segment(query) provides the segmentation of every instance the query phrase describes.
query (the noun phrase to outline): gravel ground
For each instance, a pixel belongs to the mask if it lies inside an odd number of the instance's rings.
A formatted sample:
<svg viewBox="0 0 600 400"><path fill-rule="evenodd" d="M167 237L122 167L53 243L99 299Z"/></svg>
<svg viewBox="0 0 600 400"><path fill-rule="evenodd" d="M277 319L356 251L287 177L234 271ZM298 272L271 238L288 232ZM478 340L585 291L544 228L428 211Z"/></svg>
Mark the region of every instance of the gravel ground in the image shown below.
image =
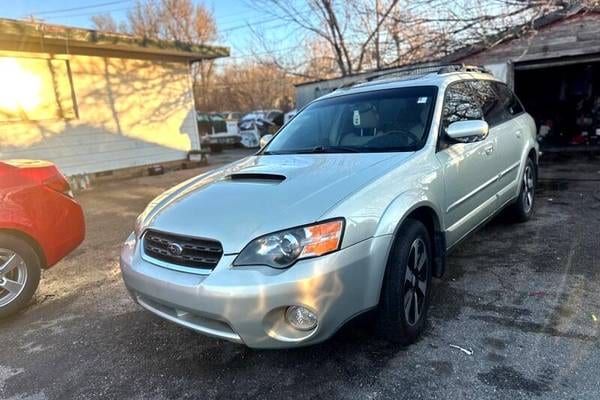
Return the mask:
<svg viewBox="0 0 600 400"><path fill-rule="evenodd" d="M87 238L77 250L45 274L32 305L22 313L0 323L0 399L130 398L135 399L197 398L206 399L256 398L451 399L595 399L600 398L600 229L600 163L564 161L543 167L537 199L537 213L531 222L511 226L502 215L459 247L448 259L448 273L435 283L428 327L420 342L407 348L399 348L374 338L365 325L351 324L327 342L313 347L281 351L256 351L231 343L204 337L164 321L142 310L130 300L120 279L118 257L120 244L132 229L134 219L148 201L163 190L202 171L198 169L173 172L163 175L110 183L77 195L86 212ZM209 168L244 155L241 151L229 151L213 159ZM456 345L472 351L471 356L449 345Z"/></svg>

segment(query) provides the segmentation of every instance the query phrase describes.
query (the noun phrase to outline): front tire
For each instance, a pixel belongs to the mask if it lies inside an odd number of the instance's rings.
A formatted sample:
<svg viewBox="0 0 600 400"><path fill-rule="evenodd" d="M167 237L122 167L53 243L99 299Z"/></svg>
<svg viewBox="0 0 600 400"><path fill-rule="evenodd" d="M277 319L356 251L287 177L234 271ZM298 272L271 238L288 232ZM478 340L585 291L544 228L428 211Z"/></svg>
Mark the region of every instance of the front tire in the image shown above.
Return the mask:
<svg viewBox="0 0 600 400"><path fill-rule="evenodd" d="M535 165L532 159L528 157L521 179L520 190L519 195L515 203L511 206L510 211L516 222L524 222L530 219L534 215L535 201L535 188L537 177Z"/></svg>
<svg viewBox="0 0 600 400"><path fill-rule="evenodd" d="M383 284L377 320L377 330L379 335L385 339L405 346L415 342L424 329L429 304L432 274L432 256L430 236L425 226L419 220L407 219L398 232L387 266Z"/></svg>
<svg viewBox="0 0 600 400"><path fill-rule="evenodd" d="M25 241L17 237L11 235L0 233L0 319L10 316L24 307L29 301L35 292L38 286L41 274L40 261L34 249Z"/></svg>

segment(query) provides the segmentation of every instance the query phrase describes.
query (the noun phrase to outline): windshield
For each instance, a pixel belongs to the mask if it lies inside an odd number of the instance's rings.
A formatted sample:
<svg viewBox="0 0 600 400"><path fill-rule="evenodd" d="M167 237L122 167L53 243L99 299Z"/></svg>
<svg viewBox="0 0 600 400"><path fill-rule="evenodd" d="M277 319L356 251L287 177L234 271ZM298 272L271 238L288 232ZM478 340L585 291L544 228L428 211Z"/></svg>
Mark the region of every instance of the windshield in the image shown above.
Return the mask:
<svg viewBox="0 0 600 400"><path fill-rule="evenodd" d="M263 152L263 154L281 154L323 152L366 152L389 151L415 151L423 146L427 138L437 91L436 87L425 86L384 90L365 93L341 96L314 102L301 112L280 131Z"/></svg>

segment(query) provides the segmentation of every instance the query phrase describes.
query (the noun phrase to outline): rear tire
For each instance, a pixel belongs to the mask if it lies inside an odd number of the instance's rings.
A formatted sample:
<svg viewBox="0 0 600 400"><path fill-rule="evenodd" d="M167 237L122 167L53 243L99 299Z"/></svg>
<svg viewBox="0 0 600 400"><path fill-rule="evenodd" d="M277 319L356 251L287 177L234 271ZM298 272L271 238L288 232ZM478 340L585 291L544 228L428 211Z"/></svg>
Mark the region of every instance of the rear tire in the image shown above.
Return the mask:
<svg viewBox="0 0 600 400"><path fill-rule="evenodd" d="M398 232L388 262L384 279L377 318L376 328L379 336L394 343L405 346L415 342L424 329L429 304L432 274L432 250L430 236L425 226L420 221L413 219L407 219Z"/></svg>
<svg viewBox="0 0 600 400"><path fill-rule="evenodd" d="M39 257L33 248L24 240L12 235L0 233L0 319L10 316L27 305L37 288L39 283L41 272L41 267Z"/></svg>
<svg viewBox="0 0 600 400"><path fill-rule="evenodd" d="M520 190L519 195L515 203L509 209L512 217L517 222L524 222L528 220L533 216L535 209L535 187L537 180L536 168L533 160L529 157L526 162L524 170L520 180Z"/></svg>

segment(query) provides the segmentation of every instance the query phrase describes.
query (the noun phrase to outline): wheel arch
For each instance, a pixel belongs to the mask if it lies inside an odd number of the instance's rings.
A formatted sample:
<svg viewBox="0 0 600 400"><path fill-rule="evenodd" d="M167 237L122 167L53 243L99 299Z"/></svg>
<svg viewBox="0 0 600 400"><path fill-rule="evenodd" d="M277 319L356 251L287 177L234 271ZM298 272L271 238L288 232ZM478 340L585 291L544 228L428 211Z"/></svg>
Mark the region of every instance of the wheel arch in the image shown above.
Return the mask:
<svg viewBox="0 0 600 400"><path fill-rule="evenodd" d="M435 209L428 205L420 205L409 212L401 221L398 225L396 232L396 234L407 219L412 219L417 220L424 224L428 232L432 246L433 266L433 277L441 278L445 271L445 256L446 246L445 235L441 228L441 220Z"/></svg>
<svg viewBox="0 0 600 400"><path fill-rule="evenodd" d="M42 248L39 244L33 237L26 233L22 231L16 229L10 228L0 228L0 234L2 233L16 237L28 243L34 250L40 262L40 266L43 270L47 265L46 257L44 252Z"/></svg>
<svg viewBox="0 0 600 400"><path fill-rule="evenodd" d="M537 177L539 159L539 155L538 151L534 148L531 148L527 154L527 158L531 158L533 161L535 168L536 175Z"/></svg>
<svg viewBox="0 0 600 400"><path fill-rule="evenodd" d="M405 208L404 212L401 213L399 217L396 215L395 222L392 233L394 238L388 250L386 266L392 253L394 244L398 234L403 224L409 219L414 219L423 223L428 231L432 246L433 258L433 276L440 278L444 274L445 270L446 243L445 234L443 228L443 222L437 209L434 204L428 201L422 201L414 204L410 207Z"/></svg>

